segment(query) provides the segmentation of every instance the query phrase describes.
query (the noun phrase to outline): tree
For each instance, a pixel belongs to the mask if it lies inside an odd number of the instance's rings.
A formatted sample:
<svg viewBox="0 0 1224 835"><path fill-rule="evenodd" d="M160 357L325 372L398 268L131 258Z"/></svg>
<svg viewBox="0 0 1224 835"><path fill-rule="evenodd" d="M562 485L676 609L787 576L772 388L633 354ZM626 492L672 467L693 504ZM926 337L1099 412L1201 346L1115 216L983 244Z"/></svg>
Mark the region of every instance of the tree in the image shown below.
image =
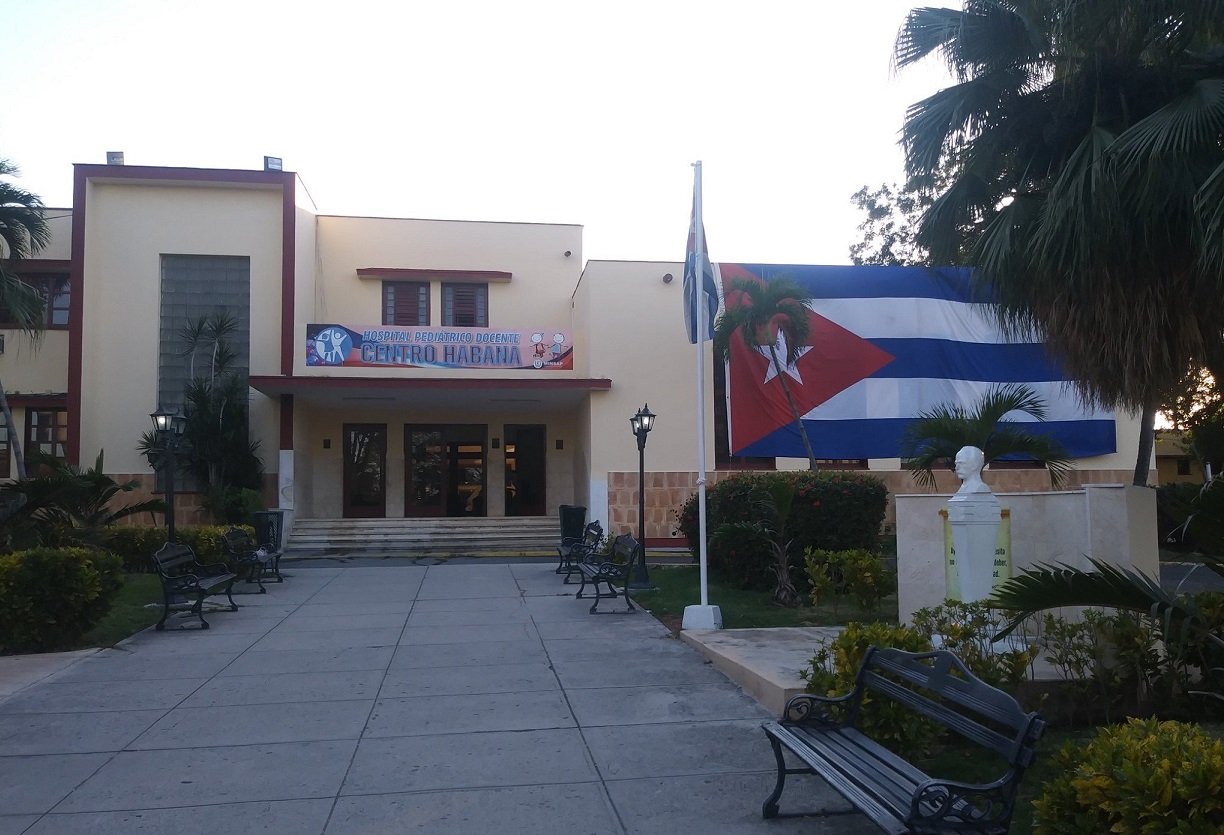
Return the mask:
<svg viewBox="0 0 1224 835"><path fill-rule="evenodd" d="M183 392L185 417L184 448L176 458L202 487L205 505L220 519L243 521L246 510L241 491L259 489L261 482L262 464L258 456L258 442L250 440L247 375L235 365L238 357L230 342L238 326L234 317L225 310L190 320L180 331L181 354L188 362L188 379ZM140 449L145 454L159 455L159 443L155 434L151 430L142 437Z"/></svg>
<svg viewBox="0 0 1224 835"><path fill-rule="evenodd" d="M810 469L817 470L816 458L790 389L784 369L795 364L810 335L810 327L807 314L811 295L791 279L780 277L768 282L749 279L735 279L727 295L725 308L715 322L715 345L725 359L729 357L731 341L737 330L749 349L767 351L794 418L808 456ZM780 362L779 353L781 348L785 364Z"/></svg>
<svg viewBox="0 0 1224 835"><path fill-rule="evenodd" d="M50 242L50 231L45 219L43 203L38 196L0 179L0 308L6 309L10 320L36 343L45 325L45 300L37 290L19 279L15 271L20 261L35 254ZM4 386L0 380L0 412L4 416L9 446L12 453L18 480L27 478L20 436L16 429ZM19 172L16 166L8 159L0 159L0 177L16 176Z"/></svg>
<svg viewBox="0 0 1224 835"><path fill-rule="evenodd" d="M1222 350L1218 303L1224 283L1224 115L1224 9L1214 0L1076 2L1072 0L966 0L963 9L918 8L909 13L896 42L895 61L901 69L936 53L948 63L957 83L909 107L901 135L908 175L924 177L946 169L951 179L923 216L917 237L938 264L969 251L1008 331L1040 334L1088 401L1142 412L1142 427L1134 483L1146 484L1159 396L1192 367L1211 366Z"/></svg>
<svg viewBox="0 0 1224 835"><path fill-rule="evenodd" d="M920 216L930 203L930 196L919 191L899 187L895 184L882 184L877 190L871 192L866 185L850 198L856 208L867 214L857 228L863 237L861 241L850 246L849 252L852 263L857 266L868 265L903 266L930 264L929 253L917 244L915 237Z"/></svg>
<svg viewBox="0 0 1224 835"><path fill-rule="evenodd" d="M1027 431L1023 423L1005 420L1009 413L1020 412L1044 421L1047 405L1030 387L1018 384L992 386L969 411L959 404L942 404L918 416L902 438L901 449L906 468L911 470L916 482L925 487L935 487L934 467L942 461L952 460L963 446L975 446L983 451L986 464L1003 457L1018 456L1038 461L1049 471L1053 488L1061 488L1071 464L1060 444L1050 438Z"/></svg>

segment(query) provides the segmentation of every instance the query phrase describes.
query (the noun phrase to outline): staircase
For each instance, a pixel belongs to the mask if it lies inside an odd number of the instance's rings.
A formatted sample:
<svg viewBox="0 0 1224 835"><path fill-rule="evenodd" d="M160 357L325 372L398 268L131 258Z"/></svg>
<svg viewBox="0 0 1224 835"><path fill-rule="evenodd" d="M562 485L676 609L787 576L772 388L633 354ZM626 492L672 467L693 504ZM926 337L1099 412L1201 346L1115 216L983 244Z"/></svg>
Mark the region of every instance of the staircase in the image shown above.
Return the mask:
<svg viewBox="0 0 1224 835"><path fill-rule="evenodd" d="M505 518L319 519L295 519L285 550L287 558L347 554L365 554L412 557L439 556L555 556L559 533L559 520L554 517L509 517Z"/></svg>

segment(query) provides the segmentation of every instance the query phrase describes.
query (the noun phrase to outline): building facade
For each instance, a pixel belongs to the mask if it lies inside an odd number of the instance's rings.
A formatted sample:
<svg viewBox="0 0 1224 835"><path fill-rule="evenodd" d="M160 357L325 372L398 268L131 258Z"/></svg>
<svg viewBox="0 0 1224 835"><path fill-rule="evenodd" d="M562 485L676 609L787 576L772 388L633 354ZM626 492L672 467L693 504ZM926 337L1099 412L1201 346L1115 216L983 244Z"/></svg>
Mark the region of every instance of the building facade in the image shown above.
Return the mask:
<svg viewBox="0 0 1224 835"><path fill-rule="evenodd" d="M155 491L154 477L138 446L154 409L174 406L182 385L206 359L183 351L182 328L197 317L223 311L233 318L236 363L250 378L250 422L266 472L266 500L302 518L461 516L555 516L558 504L583 504L613 532L636 529L638 451L627 420L645 403L659 416L645 451L647 541L674 542L674 511L695 488L697 452L695 356L682 328L680 262L583 261L581 226L320 215L293 172L76 165L72 209L48 211L55 239L20 271L50 298L47 331L38 343L7 329L0 371L25 446L86 464L104 450L106 471ZM1139 426L1119 417L1117 454L1078 461L1072 483L1129 481ZM717 478L735 465L716 445L716 378L709 343L705 344L706 456ZM1049 485L1042 471L998 472L995 489L1041 489ZM884 477L893 492L915 492L895 458L860 463ZM772 466L798 468L807 462L779 459ZM5 447L0 474L12 473Z"/></svg>

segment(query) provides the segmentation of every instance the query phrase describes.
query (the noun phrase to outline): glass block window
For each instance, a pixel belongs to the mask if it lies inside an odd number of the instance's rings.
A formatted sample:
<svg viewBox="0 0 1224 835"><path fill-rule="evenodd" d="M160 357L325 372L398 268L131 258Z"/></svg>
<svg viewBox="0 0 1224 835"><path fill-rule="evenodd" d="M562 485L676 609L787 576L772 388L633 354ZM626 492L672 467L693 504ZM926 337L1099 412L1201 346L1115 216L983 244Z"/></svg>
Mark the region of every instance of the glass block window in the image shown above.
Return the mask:
<svg viewBox="0 0 1224 835"><path fill-rule="evenodd" d="M429 284L424 282L405 282L383 281L383 292L382 325L416 326L429 326Z"/></svg>
<svg viewBox="0 0 1224 835"><path fill-rule="evenodd" d="M442 283L443 298L442 325L458 327L488 327L488 284L464 283L460 284Z"/></svg>

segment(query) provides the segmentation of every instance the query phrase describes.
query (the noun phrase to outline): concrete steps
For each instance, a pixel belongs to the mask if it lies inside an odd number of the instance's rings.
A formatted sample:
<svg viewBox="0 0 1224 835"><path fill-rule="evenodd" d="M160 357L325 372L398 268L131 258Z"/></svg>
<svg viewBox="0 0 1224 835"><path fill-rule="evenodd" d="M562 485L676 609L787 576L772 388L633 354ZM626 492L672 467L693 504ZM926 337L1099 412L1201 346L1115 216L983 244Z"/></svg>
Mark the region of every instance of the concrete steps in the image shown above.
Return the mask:
<svg viewBox="0 0 1224 835"><path fill-rule="evenodd" d="M286 555L290 557L330 555L355 552L412 556L468 555L473 556L554 556L559 536L559 520L554 517L515 517L505 518L321 519L295 519L286 547Z"/></svg>

